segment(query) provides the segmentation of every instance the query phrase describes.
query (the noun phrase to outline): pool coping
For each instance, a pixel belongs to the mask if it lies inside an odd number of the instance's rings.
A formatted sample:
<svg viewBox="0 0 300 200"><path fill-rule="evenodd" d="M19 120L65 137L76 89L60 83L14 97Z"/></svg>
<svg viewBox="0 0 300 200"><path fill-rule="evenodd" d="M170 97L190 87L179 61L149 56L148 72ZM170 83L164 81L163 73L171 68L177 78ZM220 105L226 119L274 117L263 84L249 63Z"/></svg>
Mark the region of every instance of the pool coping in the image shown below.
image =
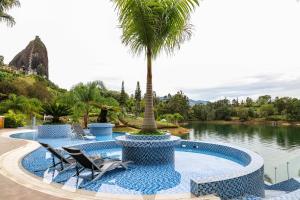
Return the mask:
<svg viewBox="0 0 300 200"><path fill-rule="evenodd" d="M5 153L0 156L0 174L17 183L27 188L41 192L52 196L69 199L92 199L115 200L123 200L127 199L136 200L155 199L160 200L172 200L179 199L177 200L191 199L216 200L220 198L210 195L201 197L196 197L190 193L185 193L170 195L163 194L151 195L123 195L117 194L96 192L79 189L73 190L71 191L62 189L63 185L56 183L50 183L50 184L43 182L43 179L29 172L23 168L22 164L22 160L26 155L40 147L40 146L37 142L24 139L11 138L10 135L18 133L30 132L35 131L28 129L19 129L21 130L12 131L1 134L0 137L4 137L9 138L12 140L22 140L26 141L26 144Z"/></svg>

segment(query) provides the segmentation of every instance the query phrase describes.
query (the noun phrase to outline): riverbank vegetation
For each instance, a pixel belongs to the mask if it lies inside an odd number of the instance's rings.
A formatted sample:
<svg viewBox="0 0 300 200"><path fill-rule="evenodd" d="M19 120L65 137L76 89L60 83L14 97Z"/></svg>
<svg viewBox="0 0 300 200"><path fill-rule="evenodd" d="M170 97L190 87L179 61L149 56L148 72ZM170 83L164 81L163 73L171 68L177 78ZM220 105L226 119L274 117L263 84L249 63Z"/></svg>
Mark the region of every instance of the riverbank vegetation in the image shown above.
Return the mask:
<svg viewBox="0 0 300 200"><path fill-rule="evenodd" d="M296 98L286 97L275 97L274 99L269 95L264 95L255 100L248 97L244 100L240 101L237 99L233 99L231 102L227 99L220 100L212 103L208 103L205 105L196 105L192 107L191 115L193 120L206 121L220 120L231 121L231 120L243 122L252 121L252 122L275 121L300 121L300 100Z"/></svg>
<svg viewBox="0 0 300 200"><path fill-rule="evenodd" d="M34 115L37 119L38 123L42 123L44 118L42 108L47 103L56 102L70 106L72 111L66 120L68 123L79 122L86 128L87 123L96 122L102 108L108 109L108 119L118 127L129 130L140 130L143 122L145 103L145 96L142 91L138 81L134 94L130 94L126 93L126 83L122 82L120 91L111 90L105 87L104 83L100 81L96 81L86 84L80 83L71 88L69 91L60 88L50 81L39 76L35 75L16 74L15 72L0 70L0 114L6 115L12 125L6 125L8 127L24 125L25 122L29 124ZM169 94L162 97L157 96L153 91L153 99L154 113L158 130L170 130L174 133L188 133L187 129L180 128L180 124L187 121L203 121L213 123L234 123L257 124L270 123L276 121L276 124L297 124L300 119L300 100L295 98L287 97L277 97L272 99L269 95L261 96L257 99L248 98L244 100L233 99L232 101L225 99L213 102L208 102L204 104L191 105L189 98L181 91L173 95ZM14 115L16 119L15 122L11 122ZM27 119L21 124L20 119Z"/></svg>

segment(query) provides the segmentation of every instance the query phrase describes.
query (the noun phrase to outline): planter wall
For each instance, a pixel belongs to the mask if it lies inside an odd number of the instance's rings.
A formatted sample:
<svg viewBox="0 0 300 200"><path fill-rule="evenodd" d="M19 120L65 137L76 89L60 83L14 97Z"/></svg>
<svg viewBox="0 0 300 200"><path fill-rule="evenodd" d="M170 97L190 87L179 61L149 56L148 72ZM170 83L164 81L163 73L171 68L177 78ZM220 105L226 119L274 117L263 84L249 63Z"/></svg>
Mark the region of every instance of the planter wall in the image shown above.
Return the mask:
<svg viewBox="0 0 300 200"><path fill-rule="evenodd" d="M180 143L180 137L172 136L168 134L159 136L158 135L154 136L144 135L130 135L128 134L124 136L120 136L116 138L116 142L122 146L122 161L132 161L136 164L150 165L155 164L174 164L175 154L175 146Z"/></svg>
<svg viewBox="0 0 300 200"><path fill-rule="evenodd" d="M89 124L88 126L90 130L90 134L94 135L95 136L101 136L108 135L112 135L112 129L114 126L114 124L106 123L91 123L93 124Z"/></svg>
<svg viewBox="0 0 300 200"><path fill-rule="evenodd" d="M66 138L70 136L72 131L71 130L71 125L67 124L64 124L60 125L44 125L38 126L38 138Z"/></svg>

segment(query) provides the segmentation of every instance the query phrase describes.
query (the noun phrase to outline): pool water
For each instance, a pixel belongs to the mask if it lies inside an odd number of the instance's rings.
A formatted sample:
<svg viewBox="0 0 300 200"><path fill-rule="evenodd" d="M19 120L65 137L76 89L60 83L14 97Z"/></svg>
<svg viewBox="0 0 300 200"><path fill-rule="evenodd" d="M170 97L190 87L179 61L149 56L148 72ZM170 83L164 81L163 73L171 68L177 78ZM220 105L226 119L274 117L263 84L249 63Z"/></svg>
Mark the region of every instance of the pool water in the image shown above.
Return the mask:
<svg viewBox="0 0 300 200"><path fill-rule="evenodd" d="M52 138L46 139L48 138L38 138L37 136L37 132L34 132L33 131L29 132L17 133L11 135L10 137L14 138L32 140L42 142L50 145L56 148L57 147L67 146L83 144L89 143L97 141L105 141L114 140L114 138L119 136L124 135L124 133L116 132L115 132L110 136L97 136L95 140L87 140L71 138L58 138L56 139Z"/></svg>
<svg viewBox="0 0 300 200"><path fill-rule="evenodd" d="M121 194L140 195L167 194L190 193L190 179L227 176L232 173L233 174L244 169L243 165L235 160L220 154L215 154L211 152L196 152L191 149L187 151L180 148L176 149L175 154L175 165L137 165L131 164L128 170L119 169L106 174L99 180L91 184L85 179L73 177L74 173L74 169L57 175L57 172L53 171L44 170L40 172L33 172L38 169L46 169L51 163L51 156L42 148L39 149L28 155L24 159L22 163L25 168L31 172L43 178L43 182L58 182L62 183L62 189L70 190L74 190L79 187L96 192ZM121 148L111 148L84 152L89 155L95 155L104 154L108 156L121 158Z"/></svg>

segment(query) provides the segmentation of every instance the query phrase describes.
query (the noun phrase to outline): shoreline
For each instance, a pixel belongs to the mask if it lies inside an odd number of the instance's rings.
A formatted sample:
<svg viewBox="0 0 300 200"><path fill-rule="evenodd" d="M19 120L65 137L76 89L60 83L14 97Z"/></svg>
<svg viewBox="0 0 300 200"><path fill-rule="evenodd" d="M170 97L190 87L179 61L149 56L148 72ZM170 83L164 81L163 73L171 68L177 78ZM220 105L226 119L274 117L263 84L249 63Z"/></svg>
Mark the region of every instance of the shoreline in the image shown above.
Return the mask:
<svg viewBox="0 0 300 200"><path fill-rule="evenodd" d="M226 120L221 120L203 121L189 121L185 123L181 124L182 125L186 125L186 124L195 122L199 123L216 124L242 125L262 125L279 126L283 126L281 127L287 126L300 127L300 121L296 121L292 122L288 121L272 121L264 120L258 119L260 120L254 119L252 120L244 121L236 120L224 121Z"/></svg>

